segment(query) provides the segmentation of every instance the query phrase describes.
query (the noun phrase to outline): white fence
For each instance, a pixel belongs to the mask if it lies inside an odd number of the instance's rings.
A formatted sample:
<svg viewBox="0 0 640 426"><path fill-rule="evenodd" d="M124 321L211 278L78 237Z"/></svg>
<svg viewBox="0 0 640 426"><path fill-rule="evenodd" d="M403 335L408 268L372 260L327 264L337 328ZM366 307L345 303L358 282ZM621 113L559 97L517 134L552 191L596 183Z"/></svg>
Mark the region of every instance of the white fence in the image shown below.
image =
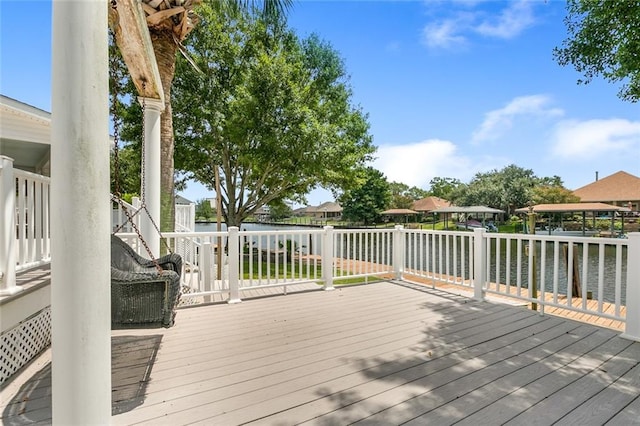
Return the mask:
<svg viewBox="0 0 640 426"><path fill-rule="evenodd" d="M140 219L141 215L146 215L146 211L140 210L141 202L138 197L133 197L131 204L124 201L117 202L112 201L111 222L111 230L124 233L135 232L133 225L128 219L127 214L131 216L133 224L140 230ZM195 228L195 204L175 204L175 230L179 232L194 232ZM113 195L110 195L111 199L113 200Z"/></svg>
<svg viewBox="0 0 640 426"><path fill-rule="evenodd" d="M50 192L50 178L21 170L13 169L17 187L16 212L17 242L16 271L18 271L48 262L50 258L50 221L49 214Z"/></svg>
<svg viewBox="0 0 640 426"><path fill-rule="evenodd" d="M474 232L406 230L399 226L394 229L322 229L267 231L240 231L232 226L227 233L173 233L164 235L172 249L183 257L185 266L184 283L186 291L185 300L222 293L231 302L238 302L244 290L314 282L326 289L333 288L334 281L369 277L405 279L456 286L469 290L479 300L490 294L537 304L542 315L547 307L560 308L627 323L627 335L640 337L640 321L629 321L640 307L640 233L631 233L627 239L489 233L480 228Z"/></svg>
<svg viewBox="0 0 640 426"><path fill-rule="evenodd" d="M20 290L16 287L15 276L16 272L50 262L50 223L49 212L50 190L50 178L13 168L13 160L7 157L0 157L0 198L1 202L0 231L1 238L0 245L0 294L5 295L12 294Z"/></svg>

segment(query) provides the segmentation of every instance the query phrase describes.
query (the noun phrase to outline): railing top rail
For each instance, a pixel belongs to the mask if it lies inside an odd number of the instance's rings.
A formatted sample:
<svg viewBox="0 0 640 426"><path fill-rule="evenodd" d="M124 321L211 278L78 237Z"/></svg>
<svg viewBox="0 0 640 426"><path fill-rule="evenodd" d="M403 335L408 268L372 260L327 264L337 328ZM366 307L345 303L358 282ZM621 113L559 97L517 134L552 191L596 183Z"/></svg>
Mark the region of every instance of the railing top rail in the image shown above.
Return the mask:
<svg viewBox="0 0 640 426"><path fill-rule="evenodd" d="M467 231L454 231L444 230L422 229L403 229L403 232L410 233L417 233L430 234L443 235L466 236L474 237L474 233Z"/></svg>
<svg viewBox="0 0 640 426"><path fill-rule="evenodd" d="M338 234L342 234L369 233L386 233L393 232L396 230L393 228L334 228L334 233Z"/></svg>
<svg viewBox="0 0 640 426"><path fill-rule="evenodd" d="M134 210L138 209L137 208L131 204L123 200L121 200L123 205L127 208ZM110 198L111 200L114 196L114 194L110 194Z"/></svg>
<svg viewBox="0 0 640 426"><path fill-rule="evenodd" d="M322 229L313 228L315 229L300 229L278 230L271 230L261 231L253 230L239 231L240 235L254 236L267 235L299 235L316 234L320 234L324 232Z"/></svg>
<svg viewBox="0 0 640 426"><path fill-rule="evenodd" d="M47 183L50 183L51 178L47 176L41 175L23 170L15 168L13 170L14 176L19 177L27 178Z"/></svg>
<svg viewBox="0 0 640 426"><path fill-rule="evenodd" d="M484 236L489 239L496 239L500 238L504 239L523 240L529 240L553 242L554 241L579 243L596 244L603 243L609 245L616 245L623 246L628 245L628 239L620 238L608 238L588 236L564 236L556 235L524 234L496 233L484 233Z"/></svg>

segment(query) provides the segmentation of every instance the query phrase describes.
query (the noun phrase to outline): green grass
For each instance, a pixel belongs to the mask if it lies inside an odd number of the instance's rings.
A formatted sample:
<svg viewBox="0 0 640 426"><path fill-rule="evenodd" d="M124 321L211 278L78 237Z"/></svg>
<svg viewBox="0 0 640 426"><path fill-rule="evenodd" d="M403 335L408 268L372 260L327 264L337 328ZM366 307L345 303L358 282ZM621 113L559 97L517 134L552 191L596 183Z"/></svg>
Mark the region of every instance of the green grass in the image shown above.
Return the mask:
<svg viewBox="0 0 640 426"><path fill-rule="evenodd" d="M243 261L243 272L242 279L281 279L303 277L318 278L322 277L322 269L320 265L315 266L311 263L308 267L304 262L301 266L297 261L292 262L287 261L286 267L281 261L276 268L276 264L271 262L259 262L255 259L250 266L249 259ZM337 286L361 284L367 281L381 281L382 277L372 276L367 278L359 276L357 277L343 277L334 279L333 284ZM324 284L321 280L317 282L320 285Z"/></svg>
<svg viewBox="0 0 640 426"><path fill-rule="evenodd" d="M261 262L256 261L250 262L247 258L243 262L243 279L251 279L270 278L275 279L294 278L299 276L322 277L322 271L320 265L315 266L311 264L307 266L306 262L301 264L295 260L292 262L287 259L286 268L283 262L278 263L265 261Z"/></svg>

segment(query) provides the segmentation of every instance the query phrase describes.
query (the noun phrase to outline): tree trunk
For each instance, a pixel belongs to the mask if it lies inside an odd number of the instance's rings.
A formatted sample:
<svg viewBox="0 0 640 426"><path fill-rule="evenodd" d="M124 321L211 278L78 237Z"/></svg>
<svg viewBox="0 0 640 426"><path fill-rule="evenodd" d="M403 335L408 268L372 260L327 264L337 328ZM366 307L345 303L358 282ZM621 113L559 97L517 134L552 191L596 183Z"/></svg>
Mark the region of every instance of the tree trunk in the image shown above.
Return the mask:
<svg viewBox="0 0 640 426"><path fill-rule="evenodd" d="M159 30L149 29L165 97L165 109L161 115L161 207L160 230L166 232L173 232L175 227L174 176L174 138L171 101L171 88L175 73L177 47L173 37L172 30L164 28Z"/></svg>

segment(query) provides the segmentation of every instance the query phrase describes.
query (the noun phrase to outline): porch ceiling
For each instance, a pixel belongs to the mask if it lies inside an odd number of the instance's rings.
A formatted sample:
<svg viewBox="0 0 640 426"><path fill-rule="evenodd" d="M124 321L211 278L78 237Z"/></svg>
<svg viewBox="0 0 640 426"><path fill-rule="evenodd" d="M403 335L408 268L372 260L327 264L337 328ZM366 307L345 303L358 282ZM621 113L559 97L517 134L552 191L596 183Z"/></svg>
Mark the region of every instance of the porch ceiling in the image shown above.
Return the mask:
<svg viewBox="0 0 640 426"><path fill-rule="evenodd" d="M33 171L44 166L49 161L50 155L50 145L45 144L8 139L0 139L0 154L14 159L14 167L20 169L28 171Z"/></svg>

